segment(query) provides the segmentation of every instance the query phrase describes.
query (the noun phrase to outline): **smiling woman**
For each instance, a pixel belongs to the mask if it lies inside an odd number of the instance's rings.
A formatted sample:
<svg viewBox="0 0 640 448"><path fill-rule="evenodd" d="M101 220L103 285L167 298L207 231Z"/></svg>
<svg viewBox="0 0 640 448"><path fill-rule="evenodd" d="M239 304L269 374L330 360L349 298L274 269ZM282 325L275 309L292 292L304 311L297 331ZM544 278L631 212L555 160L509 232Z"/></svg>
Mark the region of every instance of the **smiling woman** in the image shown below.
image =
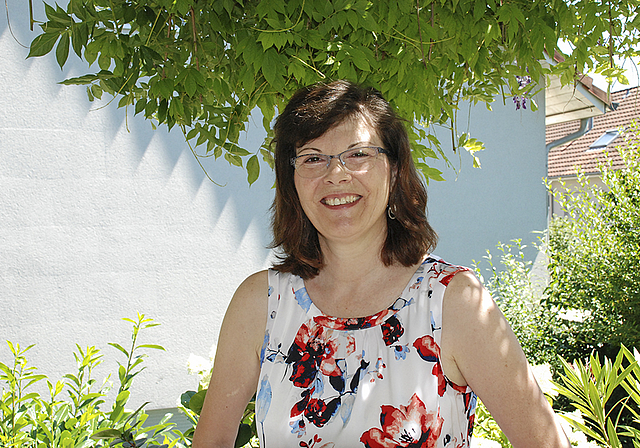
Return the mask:
<svg viewBox="0 0 640 448"><path fill-rule="evenodd" d="M298 183L305 177L291 167L289 160L299 155L322 153L333 155L357 146L376 146L383 149L382 154L378 154L372 168L379 173L380 161L385 158L385 166L393 171L393 185L390 184L388 204L396 220L387 219L387 229L381 256L385 266L397 262L405 266L414 265L436 245L437 237L426 218L426 191L412 161L408 136L403 123L380 94L375 89L362 89L341 80L328 85L317 85L300 91L292 97L276 124L276 195L273 206L273 247L281 249L283 256L278 270L309 278L315 276L324 263L316 229L303 210L299 198ZM333 138L342 138L342 143L334 142L334 149L319 148L320 144L330 145ZM336 173L337 162L327 166L329 177ZM363 173L349 169L344 165L344 174L356 176Z"/></svg>
<svg viewBox="0 0 640 448"><path fill-rule="evenodd" d="M516 338L490 296L467 268L451 265L430 254L437 237L426 218L426 191L415 169L404 125L378 91L340 81L308 87L295 94L275 123L276 194L272 208L273 247L280 251L280 261L270 270L251 275L236 291L223 323L211 382L193 441L194 448L233 446L242 411L256 391L256 423L261 447L469 447L478 395L515 446L568 447L568 442L533 377Z"/></svg>
<svg viewBox="0 0 640 448"><path fill-rule="evenodd" d="M391 183L392 171L386 156L372 158L367 170L361 169L355 172L341 162L342 150L368 144L380 146L380 142L374 130L362 118L352 118L329 130L322 136L309 142L297 150L297 161L309 156L316 158L319 153L328 158L328 163L322 171L323 176L312 178L303 177L300 173L305 172L304 167L296 167L295 185L301 207L318 234L321 254L326 254L331 250L333 239L343 244L348 241L364 244L377 244L386 240L387 221L386 211ZM333 158L338 160L333 163ZM373 154L377 155L377 149Z"/></svg>

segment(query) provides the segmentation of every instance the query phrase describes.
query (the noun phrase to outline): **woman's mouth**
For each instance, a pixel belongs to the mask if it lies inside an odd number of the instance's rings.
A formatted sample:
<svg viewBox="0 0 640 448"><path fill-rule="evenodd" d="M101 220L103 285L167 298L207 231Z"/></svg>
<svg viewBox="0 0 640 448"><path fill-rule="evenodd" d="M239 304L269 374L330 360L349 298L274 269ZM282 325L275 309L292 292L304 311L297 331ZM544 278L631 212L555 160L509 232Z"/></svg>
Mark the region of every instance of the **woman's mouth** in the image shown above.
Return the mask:
<svg viewBox="0 0 640 448"><path fill-rule="evenodd" d="M355 202L360 199L360 195L347 195L349 196L338 197L326 198L321 201L325 204L331 206L336 206L348 204Z"/></svg>

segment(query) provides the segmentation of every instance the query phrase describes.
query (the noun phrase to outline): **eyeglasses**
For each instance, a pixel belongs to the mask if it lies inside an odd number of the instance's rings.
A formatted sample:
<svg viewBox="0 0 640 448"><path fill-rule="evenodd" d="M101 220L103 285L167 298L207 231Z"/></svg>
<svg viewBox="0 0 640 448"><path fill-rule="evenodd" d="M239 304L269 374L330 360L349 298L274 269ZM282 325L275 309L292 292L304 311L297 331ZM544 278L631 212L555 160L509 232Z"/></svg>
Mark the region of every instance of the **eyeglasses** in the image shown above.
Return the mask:
<svg viewBox="0 0 640 448"><path fill-rule="evenodd" d="M332 158L337 158L341 163L344 168L351 172L366 172L373 166L380 153L389 154L384 148L373 146L354 147L337 155L329 155L318 153L310 153L297 156L292 158L291 162L299 176L306 178L317 178L326 174L329 170Z"/></svg>

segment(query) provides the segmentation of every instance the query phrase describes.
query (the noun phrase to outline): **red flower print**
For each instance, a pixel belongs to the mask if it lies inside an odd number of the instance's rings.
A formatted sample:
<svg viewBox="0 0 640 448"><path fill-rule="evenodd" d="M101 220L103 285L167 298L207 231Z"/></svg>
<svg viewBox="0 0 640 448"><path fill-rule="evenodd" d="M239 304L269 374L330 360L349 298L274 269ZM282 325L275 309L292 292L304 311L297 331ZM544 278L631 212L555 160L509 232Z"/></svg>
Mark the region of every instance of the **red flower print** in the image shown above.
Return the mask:
<svg viewBox="0 0 640 448"><path fill-rule="evenodd" d="M440 434L444 419L435 412L427 412L425 405L416 394L413 394L408 405L397 408L389 405L382 405L380 419L382 429L373 428L362 434L360 440L366 448L426 448L435 447Z"/></svg>
<svg viewBox="0 0 640 448"><path fill-rule="evenodd" d="M317 373L317 360L308 353L303 353L301 357L293 361L293 371L290 377L295 386L305 388L311 384L315 378Z"/></svg>
<svg viewBox="0 0 640 448"><path fill-rule="evenodd" d="M327 403L321 399L312 398L307 406L305 410L305 417L317 427L319 428L325 425L336 412L341 402L340 397L333 399Z"/></svg>
<svg viewBox="0 0 640 448"><path fill-rule="evenodd" d="M458 273L463 271L467 271L467 269L459 267L453 270L441 279L440 278L440 283L446 286L450 283L451 279Z"/></svg>
<svg viewBox="0 0 640 448"><path fill-rule="evenodd" d="M439 347L435 341L432 336L426 335L421 338L416 339L412 345L417 349L418 353L422 359L428 362L439 362L440 355L440 351Z"/></svg>
<svg viewBox="0 0 640 448"><path fill-rule="evenodd" d="M293 370L289 379L293 382L296 387L308 388L315 379L319 369L324 375L331 376L342 376L343 373L336 363L335 355L338 347L338 343L336 339L331 337L334 331L314 323L304 323L299 329L286 357L286 362L293 365Z"/></svg>
<svg viewBox="0 0 640 448"><path fill-rule="evenodd" d="M466 386L459 386L447 379L444 375L440 361L440 351L439 347L432 336L426 335L421 338L416 339L413 344L422 359L428 362L434 362L435 364L432 369L432 374L438 378L438 392L439 396L443 396L445 392L447 384L448 384L455 390L460 393L464 393L466 390Z"/></svg>
<svg viewBox="0 0 640 448"><path fill-rule="evenodd" d="M290 414L291 418L297 417L303 413L310 402L310 398L312 390L308 389L301 393L302 398L299 402L295 403L291 410Z"/></svg>
<svg viewBox="0 0 640 448"><path fill-rule="evenodd" d="M393 315L382 324L381 327L383 335L383 340L387 346L393 345L404 333L404 329L401 323L397 317Z"/></svg>
<svg viewBox="0 0 640 448"><path fill-rule="evenodd" d="M316 434L315 433L313 440L309 440L309 443L302 441L299 444L299 446L305 448L334 448L335 444L332 442L325 443L321 445L317 445L322 442L322 438L321 438Z"/></svg>
<svg viewBox="0 0 640 448"><path fill-rule="evenodd" d="M438 395L442 397L444 395L446 388L447 382L443 372L441 366L440 362L437 362L434 366L432 370L432 374L438 378Z"/></svg>

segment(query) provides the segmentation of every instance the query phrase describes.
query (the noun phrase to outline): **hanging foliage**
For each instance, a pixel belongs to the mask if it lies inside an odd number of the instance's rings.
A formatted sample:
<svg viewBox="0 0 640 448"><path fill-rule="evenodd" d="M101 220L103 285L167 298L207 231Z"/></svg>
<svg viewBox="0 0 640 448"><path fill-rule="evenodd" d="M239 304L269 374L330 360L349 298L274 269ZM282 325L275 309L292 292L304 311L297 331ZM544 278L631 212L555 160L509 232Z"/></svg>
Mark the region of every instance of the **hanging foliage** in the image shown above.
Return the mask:
<svg viewBox="0 0 640 448"><path fill-rule="evenodd" d="M578 72L597 71L611 77L621 76L622 71L614 66L614 57L634 55L640 21L638 0L583 1L535 0L395 0L390 2L353 0L70 0L66 8L45 3L46 20L41 23L42 33L31 42L30 58L54 52L61 68L65 64L71 51L91 65L92 73L62 81L66 84L85 84L91 101L105 93L116 98L120 107L128 107L156 123L181 127L192 148L246 169L250 184L258 178L261 158L272 164L269 147L243 148L237 143L252 111L259 107L267 133L278 109L293 92L304 85L341 78L374 86L415 126L411 130L413 157L427 179L440 179L440 171L429 167L429 159L445 155L436 139L428 131L430 125L444 125L452 130L454 150L464 146L472 152L482 146L476 140L456 131L456 110L460 101L487 102L520 94L522 77L532 80L527 86L529 100L538 89L544 75L554 70L565 84L573 82ZM553 55L561 38L575 45L572 55L552 69L544 68L545 53Z"/></svg>

